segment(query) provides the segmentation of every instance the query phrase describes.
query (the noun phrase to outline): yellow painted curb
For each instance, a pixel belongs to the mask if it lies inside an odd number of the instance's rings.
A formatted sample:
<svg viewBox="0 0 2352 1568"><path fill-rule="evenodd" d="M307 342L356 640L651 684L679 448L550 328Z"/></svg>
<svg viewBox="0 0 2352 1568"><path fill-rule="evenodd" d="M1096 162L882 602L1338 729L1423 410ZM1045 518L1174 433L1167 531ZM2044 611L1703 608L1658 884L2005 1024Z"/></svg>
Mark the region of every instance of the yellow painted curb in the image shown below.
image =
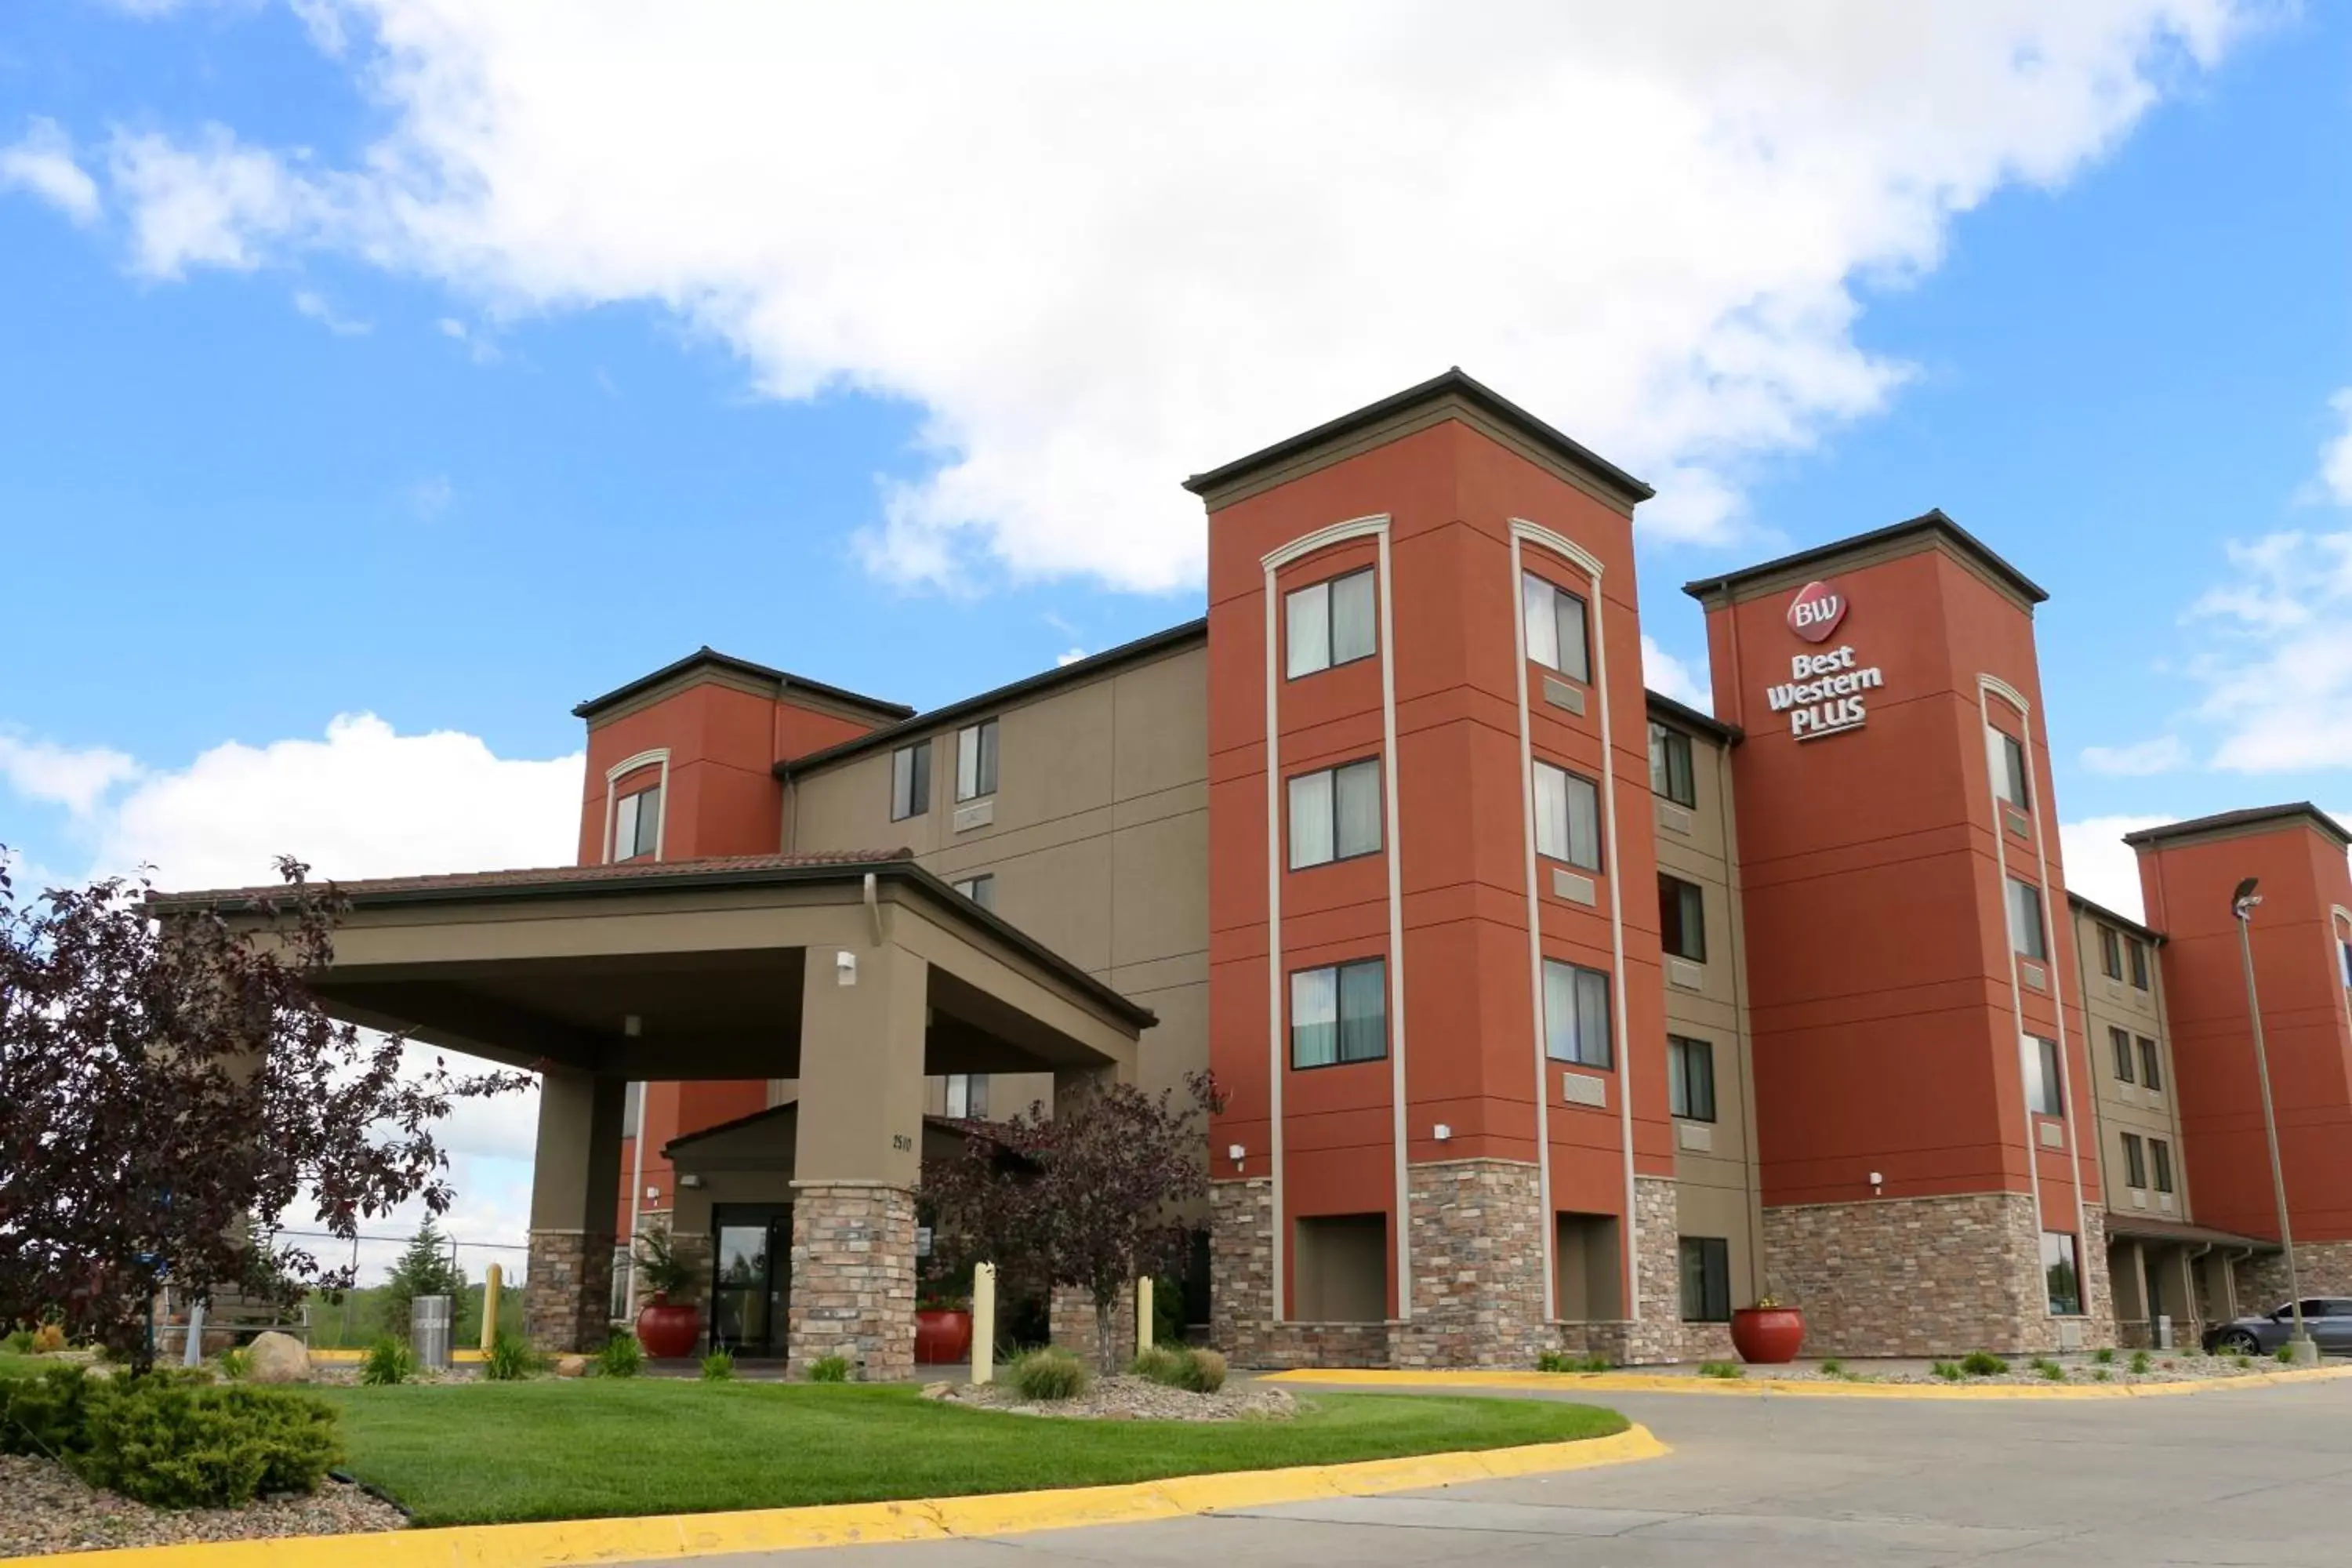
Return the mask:
<svg viewBox="0 0 2352 1568"><path fill-rule="evenodd" d="M2352 1366L2265 1373L2257 1376L2220 1377L2153 1384L1928 1384L1805 1381L1770 1377L1723 1379L1692 1375L1627 1373L1577 1373L1523 1371L1401 1371L1382 1369L1305 1369L1265 1374L1260 1381L1331 1386L1601 1394L1632 1392L1705 1395L1956 1400L2050 1400L2139 1398L2260 1387L2352 1377Z"/></svg>
<svg viewBox="0 0 2352 1568"><path fill-rule="evenodd" d="M1539 1473L1562 1472L1664 1457L1670 1449L1639 1424L1609 1437L1319 1466L1177 1477L1140 1483L905 1501L179 1545L0 1559L0 1568L533 1568L1008 1534L1087 1526L1139 1523L1234 1509L1431 1488Z"/></svg>

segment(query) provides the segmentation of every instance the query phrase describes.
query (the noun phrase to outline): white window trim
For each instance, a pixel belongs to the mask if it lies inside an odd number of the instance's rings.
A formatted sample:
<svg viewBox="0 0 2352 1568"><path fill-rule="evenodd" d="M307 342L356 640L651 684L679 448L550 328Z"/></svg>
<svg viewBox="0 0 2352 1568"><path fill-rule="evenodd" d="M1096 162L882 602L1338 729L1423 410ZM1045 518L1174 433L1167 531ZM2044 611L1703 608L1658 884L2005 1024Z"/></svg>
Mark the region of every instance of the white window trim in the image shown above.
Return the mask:
<svg viewBox="0 0 2352 1568"><path fill-rule="evenodd" d="M613 863L613 832L619 798L615 793L618 782L629 773L657 764L659 771L660 807L656 817L653 859L657 863L665 858L667 817L670 803L669 779L671 752L668 748L656 748L637 753L612 766L605 773L605 805L602 839L602 863Z"/></svg>

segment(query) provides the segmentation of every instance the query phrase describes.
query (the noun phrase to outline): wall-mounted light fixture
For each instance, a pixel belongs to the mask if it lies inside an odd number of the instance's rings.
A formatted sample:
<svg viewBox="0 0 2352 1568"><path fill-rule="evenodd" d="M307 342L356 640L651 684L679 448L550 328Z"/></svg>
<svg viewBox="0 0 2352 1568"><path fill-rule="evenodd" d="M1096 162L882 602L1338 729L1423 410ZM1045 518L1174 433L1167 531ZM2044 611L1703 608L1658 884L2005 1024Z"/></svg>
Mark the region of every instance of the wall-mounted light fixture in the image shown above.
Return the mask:
<svg viewBox="0 0 2352 1568"><path fill-rule="evenodd" d="M642 1035L642 1017L635 1014L625 1015L623 1024L625 1036L635 1038Z"/></svg>
<svg viewBox="0 0 2352 1568"><path fill-rule="evenodd" d="M1244 1163L1245 1157L1245 1147L1242 1144L1237 1142L1229 1145L1227 1152L1229 1158L1237 1168Z"/></svg>
<svg viewBox="0 0 2352 1568"><path fill-rule="evenodd" d="M683 1188L698 1190L704 1186L704 1179L699 1173L688 1173L679 1174L677 1180L678 1185Z"/></svg>
<svg viewBox="0 0 2352 1568"><path fill-rule="evenodd" d="M1450 1124L1440 1122L1434 1125L1433 1135L1435 1141L1443 1142L1451 1140L1452 1131Z"/></svg>
<svg viewBox="0 0 2352 1568"><path fill-rule="evenodd" d="M835 959L837 985L853 986L856 984L857 967L857 958L856 952L846 950L837 950Z"/></svg>

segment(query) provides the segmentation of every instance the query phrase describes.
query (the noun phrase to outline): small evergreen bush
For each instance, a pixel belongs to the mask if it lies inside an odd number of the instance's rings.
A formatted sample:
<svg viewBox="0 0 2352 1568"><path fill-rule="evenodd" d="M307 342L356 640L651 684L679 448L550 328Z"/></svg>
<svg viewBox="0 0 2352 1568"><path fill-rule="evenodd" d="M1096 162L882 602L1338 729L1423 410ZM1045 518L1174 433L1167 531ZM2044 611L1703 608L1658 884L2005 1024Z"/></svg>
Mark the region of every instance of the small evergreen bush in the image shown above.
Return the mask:
<svg viewBox="0 0 2352 1568"><path fill-rule="evenodd" d="M386 1334L375 1340L364 1353L360 1365L359 1381L365 1385L386 1386L405 1383L414 1376L415 1370L415 1355L409 1345Z"/></svg>
<svg viewBox="0 0 2352 1568"><path fill-rule="evenodd" d="M223 1352L219 1358L219 1368L222 1377L230 1382L240 1382L248 1377L252 1367L252 1353L247 1348L232 1348Z"/></svg>
<svg viewBox="0 0 2352 1568"><path fill-rule="evenodd" d="M2032 1363L2035 1369L2046 1381L2063 1381L2068 1373L2063 1364L2047 1357L2036 1359Z"/></svg>
<svg viewBox="0 0 2352 1568"><path fill-rule="evenodd" d="M1698 1373L1700 1376L1726 1380L1736 1380L1745 1377L1744 1367L1735 1362L1707 1361L1700 1363Z"/></svg>
<svg viewBox="0 0 2352 1568"><path fill-rule="evenodd" d="M699 1378L705 1382L721 1382L732 1380L734 1376L734 1362L731 1353L719 1349L704 1357L700 1363Z"/></svg>
<svg viewBox="0 0 2352 1568"><path fill-rule="evenodd" d="M825 1356L809 1363L806 1373L810 1381L815 1383L841 1384L847 1382L851 1369L850 1363L845 1357L836 1354Z"/></svg>
<svg viewBox="0 0 2352 1568"><path fill-rule="evenodd" d="M1545 1351L1538 1355L1537 1365L1538 1371L1549 1373L1602 1373L1612 1370L1612 1363L1602 1355L1578 1356L1558 1351Z"/></svg>
<svg viewBox="0 0 2352 1568"><path fill-rule="evenodd" d="M1959 1363L1960 1370L1967 1375L1974 1377L1987 1377L2006 1374L2011 1369L2009 1362L2002 1357L1982 1351L1974 1351L1962 1358Z"/></svg>
<svg viewBox="0 0 2352 1568"><path fill-rule="evenodd" d="M520 1335L501 1331L495 1334L492 1343L482 1362L483 1375L486 1381L520 1381L529 1378L538 1369L539 1357L528 1342Z"/></svg>
<svg viewBox="0 0 2352 1568"><path fill-rule="evenodd" d="M1824 1359L1819 1365L1819 1371L1823 1376L1843 1378L1846 1373L1844 1363L1834 1357Z"/></svg>
<svg viewBox="0 0 2352 1568"><path fill-rule="evenodd" d="M1959 1363L1952 1361L1940 1360L1933 1363L1931 1369L1934 1375L1947 1382L1956 1382L1961 1379L1964 1373Z"/></svg>
<svg viewBox="0 0 2352 1568"><path fill-rule="evenodd" d="M1024 1398L1041 1401L1063 1400L1084 1394L1090 1383L1090 1373L1083 1363L1066 1350L1050 1346L1027 1352L1015 1360L1010 1369L1013 1384Z"/></svg>
<svg viewBox="0 0 2352 1568"><path fill-rule="evenodd" d="M2104 1383L2111 1381L2114 1374L2111 1369L2105 1366L2100 1366L2094 1369L2092 1375L2095 1381Z"/></svg>
<svg viewBox="0 0 2352 1568"><path fill-rule="evenodd" d="M2094 1359L2099 1365L2112 1365L2116 1359L2116 1352L2111 1347L2103 1347L2095 1352Z"/></svg>
<svg viewBox="0 0 2352 1568"><path fill-rule="evenodd" d="M634 1336L627 1333L616 1333L609 1338L594 1358L598 1375L610 1378L635 1377L642 1371L644 1360L642 1349Z"/></svg>
<svg viewBox="0 0 2352 1568"><path fill-rule="evenodd" d="M285 1391L241 1386L211 1387L152 1376L99 1379L89 1390L86 1412L88 1449L75 1467L88 1481L128 1498L163 1508L242 1507L259 1495L314 1491L330 1468L344 1458L332 1408L319 1399Z"/></svg>
<svg viewBox="0 0 2352 1568"><path fill-rule="evenodd" d="M2235 1365L2242 1370L2251 1370L2254 1364L2252 1356L2241 1353L2233 1358Z"/></svg>
<svg viewBox="0 0 2352 1568"><path fill-rule="evenodd" d="M36 1376L0 1379L0 1453L66 1458L84 1447L86 1403L89 1382L84 1368L75 1365L47 1367Z"/></svg>
<svg viewBox="0 0 2352 1568"><path fill-rule="evenodd" d="M2130 1372L2135 1374L2147 1374L2151 1369L2151 1358L2147 1351L2136 1351L2131 1357L2129 1366Z"/></svg>
<svg viewBox="0 0 2352 1568"><path fill-rule="evenodd" d="M33 1353L35 1342L35 1333L31 1329L19 1327L0 1339L0 1349L13 1354L23 1355Z"/></svg>
<svg viewBox="0 0 2352 1568"><path fill-rule="evenodd" d="M2283 1364L2292 1364L2295 1356L2292 1344L2282 1344L2273 1353L2273 1359Z"/></svg>

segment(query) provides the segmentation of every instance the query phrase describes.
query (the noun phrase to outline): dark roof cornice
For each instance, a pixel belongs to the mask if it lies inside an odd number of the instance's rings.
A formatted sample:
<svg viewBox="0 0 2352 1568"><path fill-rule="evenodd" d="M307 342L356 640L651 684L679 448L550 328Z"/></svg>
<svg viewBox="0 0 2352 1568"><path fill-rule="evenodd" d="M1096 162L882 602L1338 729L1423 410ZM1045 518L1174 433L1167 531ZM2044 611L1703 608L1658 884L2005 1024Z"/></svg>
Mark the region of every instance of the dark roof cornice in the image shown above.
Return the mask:
<svg viewBox="0 0 2352 1568"><path fill-rule="evenodd" d="M2124 836L2124 843L2137 847L2189 837L2273 824L2284 825L2300 820L2336 842L2339 847L2352 848L2352 833L2308 801L2237 810L2145 828Z"/></svg>
<svg viewBox="0 0 2352 1568"><path fill-rule="evenodd" d="M1734 595L1749 584L1818 565L1827 565L1856 552L1917 538L1938 539L1964 559L1975 564L2032 605L2047 601L2048 593L1937 508L1923 514L1889 526L1786 555L1716 577L1697 579L1685 584L1684 592L1701 601Z"/></svg>
<svg viewBox="0 0 2352 1568"><path fill-rule="evenodd" d="M1744 740L1744 731L1653 689L1644 689L1649 714L1709 735L1727 745L1738 744Z"/></svg>
<svg viewBox="0 0 2352 1568"><path fill-rule="evenodd" d="M878 700L714 650L706 645L688 656L605 693L574 706L573 716L587 720L677 677L705 668L725 671L776 685L782 696L797 689L869 713L884 722L900 721L916 711L907 705Z"/></svg>

